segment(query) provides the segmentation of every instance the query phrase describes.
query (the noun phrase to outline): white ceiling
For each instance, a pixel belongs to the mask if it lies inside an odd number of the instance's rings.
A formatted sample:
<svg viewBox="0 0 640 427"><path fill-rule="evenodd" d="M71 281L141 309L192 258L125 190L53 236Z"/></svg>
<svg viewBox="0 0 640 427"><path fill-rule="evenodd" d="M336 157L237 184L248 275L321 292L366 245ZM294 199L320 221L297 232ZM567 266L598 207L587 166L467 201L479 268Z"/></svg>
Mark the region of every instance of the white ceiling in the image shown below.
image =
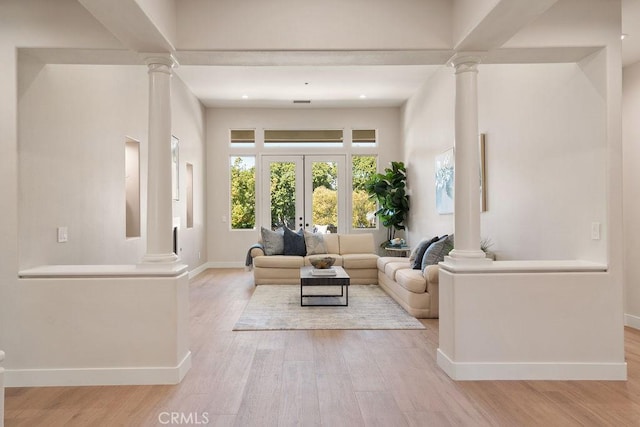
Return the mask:
<svg viewBox="0 0 640 427"><path fill-rule="evenodd" d="M453 54L451 50L373 51L289 51L223 52L180 51L176 54L181 65L174 71L207 107L255 107L288 108L341 107L375 107L400 106L417 91L420 87ZM131 64L140 63L140 56L130 51L98 51L67 49L23 49L46 63L96 63ZM525 63L567 61L579 60L591 53L590 48L568 48L564 49L507 50L503 49L492 52L485 62L504 63L510 59ZM627 37L621 42L623 66L640 61L640 0L622 0L622 31ZM311 100L311 104L293 104L293 100Z"/></svg>
<svg viewBox="0 0 640 427"><path fill-rule="evenodd" d="M265 66L234 65L232 60L226 65L183 65L174 70L206 107L279 107L283 108L344 107L368 107L399 106L414 94L439 65L421 65L439 63L432 58L419 57L414 52L415 65L379 65L375 62L359 65L334 66L322 64L322 56L318 53L318 64L305 57L306 65L277 66L267 60ZM622 52L623 66L640 61L640 0L622 0L622 32L627 36L622 42ZM311 104L293 104L294 99L311 100ZM409 55L405 54L401 62L406 63ZM367 95L361 100L360 95Z"/></svg>
<svg viewBox="0 0 640 427"><path fill-rule="evenodd" d="M622 33L627 35L622 42L622 58L624 66L640 61L640 0L622 0Z"/></svg>
<svg viewBox="0 0 640 427"><path fill-rule="evenodd" d="M433 65L368 65L364 66L181 66L174 70L206 107L269 107L274 108L354 107L392 107L399 106L416 92L420 87L439 66ZM293 104L293 100L311 100L311 104Z"/></svg>

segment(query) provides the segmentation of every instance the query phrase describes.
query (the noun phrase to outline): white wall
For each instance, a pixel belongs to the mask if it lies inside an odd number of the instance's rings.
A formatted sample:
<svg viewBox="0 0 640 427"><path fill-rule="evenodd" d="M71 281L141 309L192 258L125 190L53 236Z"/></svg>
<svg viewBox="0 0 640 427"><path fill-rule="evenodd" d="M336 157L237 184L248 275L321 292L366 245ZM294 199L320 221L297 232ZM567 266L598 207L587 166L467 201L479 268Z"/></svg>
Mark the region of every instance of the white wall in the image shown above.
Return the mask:
<svg viewBox="0 0 640 427"><path fill-rule="evenodd" d="M483 65L478 68L479 131L486 134L488 211L482 214L482 236L490 238L499 259L583 259L605 262L607 230L606 167L606 108L599 90L577 64L539 64L535 65ZM420 194L426 199L418 202L414 191L410 225L410 241L415 242L423 237L452 232L453 215L437 215L435 208L434 181L434 157L454 145L453 110L455 80L451 69L444 69L433 77L405 108L404 124L406 159L410 167L410 182L420 182ZM601 222L603 239L594 242L590 236L591 222Z"/></svg>
<svg viewBox="0 0 640 427"><path fill-rule="evenodd" d="M637 166L640 161L640 113L640 62L623 68L623 166L624 176L623 191L624 209L625 295L627 322L635 327L640 329L640 266L637 261L640 254L640 200L638 196L640 177L640 171Z"/></svg>
<svg viewBox="0 0 640 427"><path fill-rule="evenodd" d="M390 2L386 0L327 0L320 2L302 2L295 0L252 1L248 0L180 0L177 4L178 49L336 49L450 49L451 39L450 19L451 2L447 0L405 0L401 2Z"/></svg>
<svg viewBox="0 0 640 427"><path fill-rule="evenodd" d="M606 107L599 91L577 64L533 65L489 65L480 67L479 82L479 130L486 134L488 199L488 211L482 215L482 234L489 237L496 243L494 249L500 259L582 259L603 262L607 261L606 242L608 237L607 216ZM591 222L601 223L601 240L591 240Z"/></svg>
<svg viewBox="0 0 640 427"><path fill-rule="evenodd" d="M6 352L5 368L9 370L17 363L16 352L24 339L38 339L39 331L22 329L19 318L27 298L18 283L17 274L19 269L18 254L18 232L19 228L18 209L18 123L17 47L42 46L77 47L91 46L107 49L120 47L118 41L94 20L92 16L74 0L63 0L52 2L45 0L9 0L0 2L0 73L3 77L0 81L0 162L0 210L2 217L0 224L0 239L3 243L0 258L0 348Z"/></svg>
<svg viewBox="0 0 640 427"><path fill-rule="evenodd" d="M435 201L435 157L453 147L454 141L455 78L451 68L442 66L405 105L403 111L403 137L405 145L405 162L407 166L408 184L411 194L408 227L408 240L410 245L416 245L421 239L437 235L450 234L453 230L453 215L439 215L436 210Z"/></svg>
<svg viewBox="0 0 640 427"><path fill-rule="evenodd" d="M18 118L19 122L20 236L20 267L25 268L48 264L123 264L139 262L145 250L145 239L125 239L125 191L124 144L128 137L141 142L141 198L142 231L146 226L147 113L148 95L145 66L128 66L45 65L19 96ZM57 244L56 229L59 225L69 227L69 242Z"/></svg>
<svg viewBox="0 0 640 427"><path fill-rule="evenodd" d="M22 269L47 264L128 264L140 262L146 248L146 193L148 98L147 66L44 65L35 76L36 65L30 64L19 76L19 80L30 80L20 85L19 104L20 253L20 265ZM199 170L195 196L197 227L186 229L186 197L174 203L174 217L181 217L180 256L192 269L205 261L198 259L198 252L204 252L204 148L203 107L176 76L172 81L173 134L180 138L180 173L186 177L186 161ZM125 142L129 137L141 142L141 224L142 238L127 239L125 231ZM57 243L55 230L59 226L69 227L69 242ZM180 184L184 196L187 182L183 179Z"/></svg>
<svg viewBox="0 0 640 427"><path fill-rule="evenodd" d="M255 230L230 230L230 223L221 221L223 217L228 219L230 215L229 192L229 155L240 155L251 151L236 149L232 151L229 147L229 130L235 128L244 129L285 128L283 129L343 128L347 131L352 128L373 128L379 130L379 169L383 170L393 160L403 160L400 129L400 108L340 109L303 109L207 109L207 184L208 245L209 261L215 266L243 266L248 247L256 242L259 235L260 222ZM309 153L337 154L357 152L348 147L340 149L314 149ZM258 152L265 154L282 154L286 152L282 149L264 149L258 140ZM385 237L385 230L382 226L375 236L381 243ZM376 151L364 149L359 153L375 153ZM259 221L261 204L259 199L257 207ZM293 152L287 154L303 154Z"/></svg>
<svg viewBox="0 0 640 427"><path fill-rule="evenodd" d="M190 271L205 263L207 259L206 226L206 160L205 109L199 101L175 74L172 79L172 132L179 140L179 171L180 200L173 202L174 217L180 217L179 246L179 255L183 263L188 264ZM193 164L193 228L187 228L187 180L186 163Z"/></svg>

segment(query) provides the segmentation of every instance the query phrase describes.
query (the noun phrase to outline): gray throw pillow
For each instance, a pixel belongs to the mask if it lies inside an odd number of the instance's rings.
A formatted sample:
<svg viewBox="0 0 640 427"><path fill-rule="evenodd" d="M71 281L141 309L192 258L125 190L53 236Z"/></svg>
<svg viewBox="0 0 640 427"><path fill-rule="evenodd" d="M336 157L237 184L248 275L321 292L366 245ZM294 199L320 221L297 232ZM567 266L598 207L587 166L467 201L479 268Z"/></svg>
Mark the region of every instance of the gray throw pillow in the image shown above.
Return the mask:
<svg viewBox="0 0 640 427"><path fill-rule="evenodd" d="M413 259L410 259L412 269L418 269L418 270L422 268L422 260L426 251L430 245L438 241L440 237L436 236L429 240L424 240L419 243L415 250L413 255Z"/></svg>
<svg viewBox="0 0 640 427"><path fill-rule="evenodd" d="M294 232L286 227L284 229L284 255L289 255L306 256L306 249L305 240L302 227L298 232Z"/></svg>
<svg viewBox="0 0 640 427"><path fill-rule="evenodd" d="M265 253L267 255L284 255L284 233L282 229L274 231L261 227L261 235Z"/></svg>
<svg viewBox="0 0 640 427"><path fill-rule="evenodd" d="M327 248L324 239L323 235L318 233L311 233L307 231L304 231L304 238L306 246L306 255L327 254Z"/></svg>
<svg viewBox="0 0 640 427"><path fill-rule="evenodd" d="M422 271L429 265L434 265L440 262L444 261L444 257L453 249L454 245L454 234L447 236L445 235L436 242L431 244L424 254L421 265Z"/></svg>

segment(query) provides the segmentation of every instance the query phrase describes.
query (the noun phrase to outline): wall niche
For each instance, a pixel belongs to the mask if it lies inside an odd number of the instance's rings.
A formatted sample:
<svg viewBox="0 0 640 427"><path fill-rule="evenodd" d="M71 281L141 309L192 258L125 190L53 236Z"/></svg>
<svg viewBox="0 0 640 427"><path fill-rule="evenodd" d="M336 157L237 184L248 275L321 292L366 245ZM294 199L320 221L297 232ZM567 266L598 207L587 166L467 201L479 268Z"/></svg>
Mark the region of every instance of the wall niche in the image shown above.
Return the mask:
<svg viewBox="0 0 640 427"><path fill-rule="evenodd" d="M141 235L140 217L141 219L140 206L140 142L127 137L125 144L125 198L126 202L125 205L126 209L125 213L126 219L126 238L139 238Z"/></svg>

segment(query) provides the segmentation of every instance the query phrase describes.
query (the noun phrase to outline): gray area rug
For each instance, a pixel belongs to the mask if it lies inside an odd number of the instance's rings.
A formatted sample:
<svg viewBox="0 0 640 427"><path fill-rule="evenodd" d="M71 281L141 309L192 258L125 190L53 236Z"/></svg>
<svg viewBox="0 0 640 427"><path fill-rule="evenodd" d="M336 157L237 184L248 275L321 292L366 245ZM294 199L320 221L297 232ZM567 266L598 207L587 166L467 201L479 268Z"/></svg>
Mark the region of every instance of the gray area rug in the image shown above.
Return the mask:
<svg viewBox="0 0 640 427"><path fill-rule="evenodd" d="M258 285L244 311L234 327L236 331L246 330L331 329L426 329L419 321L410 315L380 288L376 285L353 285L349 287L349 307L300 307L300 285ZM308 289L322 293L339 292L339 287L323 288L325 287L305 287L305 295ZM331 298L313 298L313 303L327 303Z"/></svg>

